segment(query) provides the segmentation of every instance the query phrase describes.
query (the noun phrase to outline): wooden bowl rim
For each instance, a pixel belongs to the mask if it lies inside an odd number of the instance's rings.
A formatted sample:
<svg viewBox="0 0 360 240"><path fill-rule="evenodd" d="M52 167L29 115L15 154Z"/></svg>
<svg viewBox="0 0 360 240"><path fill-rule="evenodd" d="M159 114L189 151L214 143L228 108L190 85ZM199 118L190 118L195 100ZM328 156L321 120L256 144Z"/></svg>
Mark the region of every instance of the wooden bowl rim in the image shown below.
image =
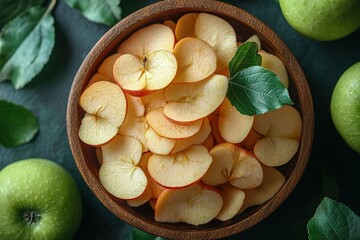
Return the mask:
<svg viewBox="0 0 360 240"><path fill-rule="evenodd" d="M66 120L69 144L79 171L86 183L99 200L113 213L119 218L133 226L153 234L173 239L216 239L236 234L249 228L261 221L278 208L281 204L291 193L302 176L310 156L313 138L314 118L312 96L306 78L299 64L287 46L269 27L252 15L244 10L226 3L210 0L166 0L148 6L137 11L123 19L108 31L96 44L89 53L81 65L72 84L68 100ZM101 58L103 51L111 45L115 43L118 36L130 28L140 23L145 19L160 15L165 12L178 11L180 10L186 12L206 12L221 15L239 22L264 38L283 60L292 78L292 82L295 86L299 99L299 107L303 123L302 136L299 147L297 161L293 172L282 187L273 198L261 205L255 213L238 222L229 222L227 226L213 227L211 229L193 228L182 229L170 228L163 224L133 215L116 203L108 194L94 175L85 160L78 135L78 125L79 114L79 97L86 84L84 80L90 74L96 59Z"/></svg>

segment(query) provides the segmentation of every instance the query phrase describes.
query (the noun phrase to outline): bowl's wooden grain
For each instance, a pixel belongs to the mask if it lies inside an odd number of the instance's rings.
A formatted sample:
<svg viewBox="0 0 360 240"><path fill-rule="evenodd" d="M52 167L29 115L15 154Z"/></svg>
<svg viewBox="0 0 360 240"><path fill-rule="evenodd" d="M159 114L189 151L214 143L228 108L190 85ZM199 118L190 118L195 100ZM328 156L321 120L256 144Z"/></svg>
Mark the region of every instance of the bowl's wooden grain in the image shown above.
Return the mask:
<svg viewBox="0 0 360 240"><path fill-rule="evenodd" d="M171 239L217 239L235 234L251 227L262 220L274 211L290 194L300 179L306 166L311 150L313 134L314 119L312 97L304 74L297 61L283 41L269 28L256 18L243 10L225 3L209 0L167 0L144 8L123 19L103 36L93 48L83 62L76 75L69 95L66 121L69 141L72 152L79 171L89 187L101 202L112 212L121 219L130 224L145 231ZM93 74L104 59L116 50L117 46L132 33L138 29L147 25L169 19L177 20L182 15L191 12L205 12L214 14L228 21L234 28L237 33L239 41L245 40L253 34L257 34L262 42L262 48L280 57L285 64L291 79L289 89L291 97L303 120L303 130L298 152L289 163L280 168L286 178L285 184L273 198L262 205L251 208L230 220L225 222L214 220L205 225L195 226L184 224L171 224L155 222L153 216L153 211L148 207L131 208L125 202L110 195L100 184L98 176L99 166L94 153L94 148L83 143L79 140L78 133L79 126L84 113L79 104L79 97Z"/></svg>

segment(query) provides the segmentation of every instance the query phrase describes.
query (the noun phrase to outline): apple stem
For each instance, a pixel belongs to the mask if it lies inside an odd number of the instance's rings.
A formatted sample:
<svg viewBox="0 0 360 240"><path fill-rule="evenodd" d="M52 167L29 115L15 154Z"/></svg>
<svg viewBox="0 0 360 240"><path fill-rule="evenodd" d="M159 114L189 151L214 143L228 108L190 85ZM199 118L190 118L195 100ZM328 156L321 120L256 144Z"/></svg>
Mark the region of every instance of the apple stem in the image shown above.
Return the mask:
<svg viewBox="0 0 360 240"><path fill-rule="evenodd" d="M146 55L143 59L143 66L144 70L146 66L147 57L146 59Z"/></svg>
<svg viewBox="0 0 360 240"><path fill-rule="evenodd" d="M34 223L36 223L40 220L40 216L37 212L33 211L24 210L26 211L24 212L23 216L26 222L30 225Z"/></svg>

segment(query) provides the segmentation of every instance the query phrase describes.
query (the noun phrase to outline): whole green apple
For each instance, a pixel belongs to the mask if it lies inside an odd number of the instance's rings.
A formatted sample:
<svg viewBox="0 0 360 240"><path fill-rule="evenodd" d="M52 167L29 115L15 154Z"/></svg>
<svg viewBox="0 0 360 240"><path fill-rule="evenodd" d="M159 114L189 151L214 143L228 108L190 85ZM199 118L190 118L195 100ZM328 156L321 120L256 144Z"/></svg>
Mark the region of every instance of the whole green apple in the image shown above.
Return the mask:
<svg viewBox="0 0 360 240"><path fill-rule="evenodd" d="M25 159L10 164L0 171L0 239L25 240L40 240L45 239L49 240L62 239L60 240L72 239L80 224L82 216L82 203L80 194L76 184L72 177L63 167L52 161L44 159Z"/></svg>
<svg viewBox="0 0 360 240"><path fill-rule="evenodd" d="M360 153L360 61L346 70L341 76L336 84L332 94L330 106L331 114L333 122L337 130L341 136L350 147L355 151Z"/></svg>
<svg viewBox="0 0 360 240"><path fill-rule="evenodd" d="M338 39L349 35L360 27L360 0L279 0L281 10L288 23L296 30L307 37L317 40L324 41L328 41Z"/></svg>

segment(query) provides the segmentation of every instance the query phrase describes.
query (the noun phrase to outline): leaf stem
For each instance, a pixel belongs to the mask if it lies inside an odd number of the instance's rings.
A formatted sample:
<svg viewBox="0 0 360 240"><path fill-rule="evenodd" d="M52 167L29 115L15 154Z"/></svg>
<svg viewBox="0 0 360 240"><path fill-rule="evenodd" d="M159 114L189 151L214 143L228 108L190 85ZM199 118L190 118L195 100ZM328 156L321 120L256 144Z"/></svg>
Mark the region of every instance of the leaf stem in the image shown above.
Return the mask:
<svg viewBox="0 0 360 240"><path fill-rule="evenodd" d="M51 0L51 1L46 11L43 16L44 17L50 13L56 4L57 0Z"/></svg>

